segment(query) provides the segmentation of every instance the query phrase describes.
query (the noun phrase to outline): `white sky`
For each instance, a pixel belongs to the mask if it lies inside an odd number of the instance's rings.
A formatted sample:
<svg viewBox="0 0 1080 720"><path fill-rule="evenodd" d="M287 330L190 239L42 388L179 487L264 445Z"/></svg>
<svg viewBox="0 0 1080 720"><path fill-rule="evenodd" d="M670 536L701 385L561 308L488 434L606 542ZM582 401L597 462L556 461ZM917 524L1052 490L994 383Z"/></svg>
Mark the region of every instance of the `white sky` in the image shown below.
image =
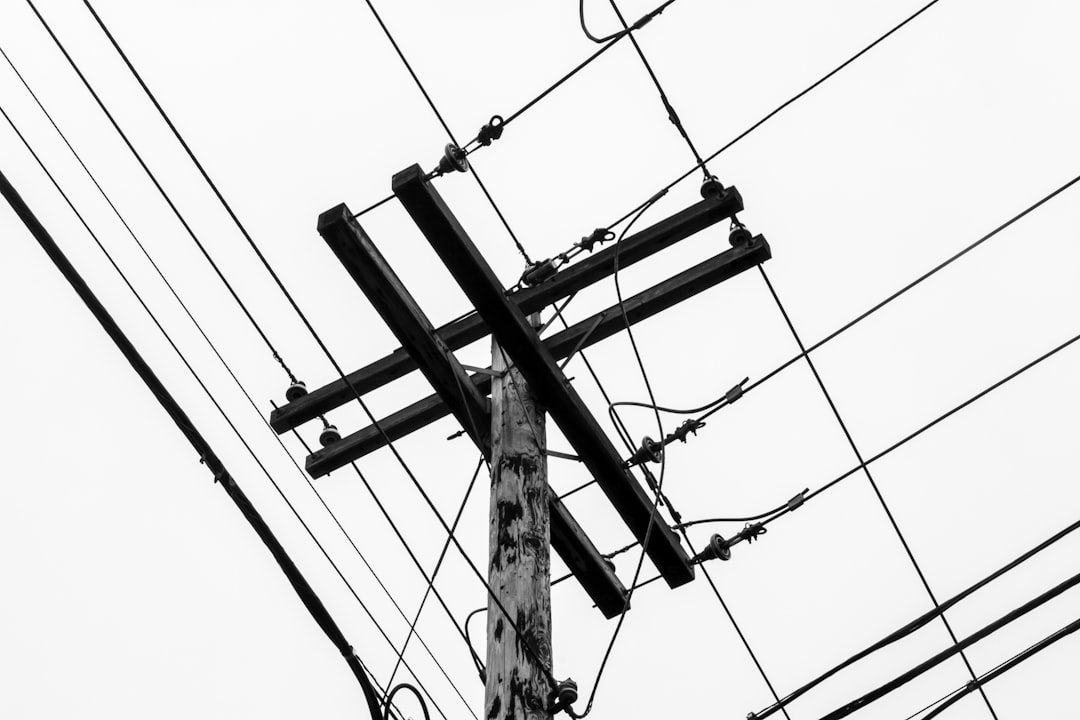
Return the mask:
<svg viewBox="0 0 1080 720"><path fill-rule="evenodd" d="M8 411L0 421L7 465L0 497L0 718L352 718L364 713L359 688L246 524L11 211L0 208L0 365ZM813 343L1080 173L1076 4L1060 0L1020 3L944 0L710 164L711 171L743 192L746 223L772 244L767 271L805 343ZM363 2L141 2L101 0L95 6L340 362L350 370L391 352L398 344L314 232L318 213L344 200L356 211L388 194L391 174L415 162L432 167L447 139ZM288 384L282 372L23 2L0 3L0 45L18 66L260 408L248 404L6 65L0 67L0 100L311 527L396 646L408 629L296 469L306 453L290 435L281 447L261 420ZM1075 186L812 355L862 454L869 457L1080 331L1080 207ZM1079 346L1070 347L872 465L870 470L938 599L945 599L1078 518ZM854 475L769 527L769 535L708 569L777 691L784 694L932 606L864 474ZM623 42L523 116L472 159L529 254L545 258L630 210L691 165L631 44ZM922 2L679 2L637 35L698 148L710 153L919 7ZM578 29L576 3L406 2L377 6L456 135L465 141L493 114L508 115L595 49ZM671 450L664 489L687 518L758 513L850 470L857 462L806 363L800 361L710 420L695 440ZM596 701L593 717L744 717L772 699L700 572L697 582L673 591L658 582L637 593ZM381 684L396 657L6 124L0 130L2 168L214 446L316 587ZM42 0L39 7L291 367L313 387L335 379L332 370L79 1ZM758 379L798 351L759 273L749 272L634 328L660 404L699 405L746 376ZM414 613L425 585L355 475L341 471L314 484L408 616ZM436 325L468 309L464 297L399 205L388 203L361 221ZM1069 637L986 687L999 718L1072 718L1080 641ZM1080 540L1071 536L947 614L961 638L1074 573ZM396 444L443 514L453 517L477 458L450 417ZM555 676L576 678L586 696L614 624L603 619L573 582L553 588ZM795 702L791 718L817 718L949 645L939 621ZM446 536L387 450L362 459L360 467L429 570ZM436 184L507 286L523 269L512 243L472 179L457 174ZM983 672L1080 615L1075 589L969 650L975 672ZM419 631L480 716L483 692L460 639L432 598ZM855 717L901 719L971 679L955 658ZM722 225L627 270L623 294L638 291L726 247ZM623 335L588 352L613 398L646 399ZM602 551L625 545L630 535L595 487L567 501ZM436 583L458 619L486 602L483 588L453 550ZM414 639L405 658L449 719L473 717ZM478 564L486 557L487 499L479 482L458 535ZM431 392L417 373L370 395L380 417ZM646 225L697 201L697 176L679 185L641 220ZM575 299L568 314L577 320L614 301L610 280ZM574 464L552 459L551 485L562 492L588 478ZM567 371L599 417L606 409L578 360ZM989 718L985 703L972 694L945 717ZM617 28L606 2L589 2L594 33ZM368 424L357 407L330 414L344 433ZM627 414L634 435L656 434L650 413ZM487 365L487 341L459 353L465 363ZM694 543L739 530L731 526L694 528ZM626 17L641 17L653 0L621 1ZM624 554L617 569L628 584L637 555Z"/></svg>

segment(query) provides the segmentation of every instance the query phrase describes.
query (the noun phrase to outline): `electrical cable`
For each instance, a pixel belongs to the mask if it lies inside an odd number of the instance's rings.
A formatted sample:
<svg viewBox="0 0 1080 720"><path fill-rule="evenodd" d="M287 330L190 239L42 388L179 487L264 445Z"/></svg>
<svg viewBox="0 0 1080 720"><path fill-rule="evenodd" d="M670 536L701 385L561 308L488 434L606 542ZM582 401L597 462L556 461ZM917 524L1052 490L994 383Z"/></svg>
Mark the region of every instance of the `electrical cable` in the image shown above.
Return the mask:
<svg viewBox="0 0 1080 720"><path fill-rule="evenodd" d="M371 0L364 0L381 29L410 75L449 138L456 145L460 146L451 130L429 94L417 75ZM468 169L511 238L518 251L529 265L533 263L524 246L509 225L505 217L477 173L474 164L469 162Z"/></svg>
<svg viewBox="0 0 1080 720"><path fill-rule="evenodd" d="M801 91L784 102L760 119L712 154L704 158L704 162L710 162L763 125L779 113L831 78L936 4L941 0L931 0L908 17ZM699 166L695 165L665 186L665 189L670 189L694 173ZM608 227L615 227L638 211L641 205L627 213Z"/></svg>
<svg viewBox="0 0 1080 720"><path fill-rule="evenodd" d="M388 692L385 705L387 713L382 720L388 720L389 714L389 710L391 706L393 696L399 691L404 689L409 691L415 696L419 703L425 720L430 720L430 716L425 702L423 697L415 687L407 683L401 683Z"/></svg>
<svg viewBox="0 0 1080 720"><path fill-rule="evenodd" d="M349 381L339 363L335 360L327 347L299 307L294 304L294 309L335 369L354 395L370 421L384 439L385 443L409 477L411 481L450 537L466 562L487 590L489 595L495 595L474 562L467 554L451 531L449 526L392 442L366 404L353 384ZM398 46L370 1L365 0L385 33L416 82L445 129L450 132L448 128L402 53ZM112 117L54 34L42 16L34 8L31 0L27 1L56 43L93 96L98 99L98 104L108 117ZM500 602L495 601L505 615L511 626L520 636L524 637L515 619L509 616ZM487 193L479 177L473 174L482 190ZM502 216L489 194L488 198L501 218ZM528 258L520 244L511 233L521 252ZM113 121L114 128L123 135L118 125ZM129 147L134 152L134 148L128 143ZM554 684L554 678L548 678Z"/></svg>
<svg viewBox="0 0 1080 720"><path fill-rule="evenodd" d="M4 50L0 47L0 53L81 167L124 228L227 372L262 422L269 428L268 424L249 393L218 349L208 336L146 248L65 135L17 67ZM276 433L271 433L305 481L381 588L398 610L404 620L409 620L386 587L337 517L285 447ZM420 637L420 642L467 708L471 709L462 694L425 642ZM33 154L32 150L23 138L28 150Z"/></svg>
<svg viewBox="0 0 1080 720"><path fill-rule="evenodd" d="M636 568L615 628L603 655L584 710L579 713L569 706L564 709L573 719L583 718L591 712L606 666L625 620L634 590L644 564L645 552L654 527L658 519L657 511L660 500L660 489L664 480L665 460L662 455L656 495L654 499ZM613 263L613 277L619 306L624 307L619 280L619 251L623 239L628 231L636 222L662 195L658 195L630 221L616 242ZM650 382L632 333L631 325L623 307L622 313L631 347L643 379L649 397L654 400ZM657 412L656 419L662 436L663 431L660 416Z"/></svg>
<svg viewBox="0 0 1080 720"><path fill-rule="evenodd" d="M1077 573L984 626L953 645L939 652L900 675L823 716L820 720L839 720L867 706L918 677L967 648L1074 587L1080 584L1080 573ZM973 678L971 685L982 687L977 678Z"/></svg>
<svg viewBox="0 0 1080 720"><path fill-rule="evenodd" d="M844 669L880 650L906 637L924 627L942 612L951 608L979 590L1058 542L1080 528L1080 520L1076 520L1053 535L943 602L939 606L928 611L894 631L872 645L846 659L788 694L777 703L751 715L756 720L763 720L784 705L788 704Z"/></svg>
<svg viewBox="0 0 1080 720"><path fill-rule="evenodd" d="M957 690L954 695L922 719L932 720L968 694L981 687L1063 638L1080 629L1080 619L1077 619L1008 659L991 670L979 676L977 680Z"/></svg>
<svg viewBox="0 0 1080 720"><path fill-rule="evenodd" d="M19 130L1 105L0 112L60 195L158 329L181 361L274 488L353 596L386 641L395 650L393 643L335 562L257 455L207 387L165 329L81 214ZM446 717L432 698L432 703L442 716ZM406 666L410 673L420 682L410 667Z"/></svg>
<svg viewBox="0 0 1080 720"><path fill-rule="evenodd" d="M201 461L213 473L215 483L222 487L274 558L312 618L341 653L360 684L373 720L378 717L378 700L365 667L319 597L260 514L178 403L144 359L4 175L0 171L0 192L100 325L176 426L199 455Z"/></svg>
<svg viewBox="0 0 1080 720"><path fill-rule="evenodd" d="M112 125L167 204L240 308L270 351L272 356L285 372L291 382L296 383L296 377L233 287L174 203L122 129L53 31L51 27L35 6L32 0L26 0L29 6Z"/></svg>
<svg viewBox="0 0 1080 720"><path fill-rule="evenodd" d="M709 172L706 166L706 162L703 158L687 132L678 114L671 103L658 78L636 38L631 32L615 0L608 0L623 27L657 90L670 122L674 125L694 156L697 166L701 168L706 180L713 177ZM668 5L675 0L669 0Z"/></svg>
<svg viewBox="0 0 1080 720"><path fill-rule="evenodd" d="M416 632L416 627L427 600L433 589L435 581L451 543L448 538L444 543L432 572L430 581L425 590L413 619L409 626L409 631L400 649L392 671L386 685L391 686L401 665L409 641ZM485 463L485 458L481 456L467 488L451 526L451 532L455 532L472 492L479 474ZM472 647L467 635L463 639Z"/></svg>
<svg viewBox="0 0 1080 720"><path fill-rule="evenodd" d="M887 503L864 458L825 385L803 342L778 295L763 266L758 265L759 272L775 302L827 402L860 466L918 577L935 608L939 607L939 602ZM958 644L959 640L943 611L940 618L954 644ZM976 673L966 654L961 650L959 654L972 679L976 679ZM997 714L984 691L980 687L980 694L994 720L998 720Z"/></svg>

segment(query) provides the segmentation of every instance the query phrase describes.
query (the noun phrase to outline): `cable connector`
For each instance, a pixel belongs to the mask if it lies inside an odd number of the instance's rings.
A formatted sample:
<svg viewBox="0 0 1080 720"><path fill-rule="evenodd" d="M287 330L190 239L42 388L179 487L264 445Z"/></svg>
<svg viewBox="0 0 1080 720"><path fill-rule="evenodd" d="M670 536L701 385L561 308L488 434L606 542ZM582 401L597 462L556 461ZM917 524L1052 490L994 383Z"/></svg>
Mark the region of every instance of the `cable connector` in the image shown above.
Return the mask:
<svg viewBox="0 0 1080 720"><path fill-rule="evenodd" d="M742 397L744 392L744 385L748 382L749 378L747 377L731 388L725 395L726 403L730 405Z"/></svg>
<svg viewBox="0 0 1080 720"><path fill-rule="evenodd" d="M615 239L615 233L609 229L605 228L597 228L589 235L584 237L575 245L586 251L591 253L596 245L611 241Z"/></svg>
<svg viewBox="0 0 1080 720"><path fill-rule="evenodd" d="M696 436L696 431L707 424L703 421L691 418L687 420L668 436L665 442L670 442L678 440L686 444L688 435L692 434Z"/></svg>
<svg viewBox="0 0 1080 720"><path fill-rule="evenodd" d="M807 493L809 492L808 487L791 498L787 503L787 511L793 511L799 507L805 502Z"/></svg>
<svg viewBox="0 0 1080 720"><path fill-rule="evenodd" d="M549 710L551 714L555 714L563 710L568 710L571 705L578 700L579 695L577 683L573 679L569 678L565 680L557 682L555 687L549 695Z"/></svg>
<svg viewBox="0 0 1080 720"><path fill-rule="evenodd" d="M483 125L478 134L477 141L481 146L488 146L494 141L500 138L504 129L504 119L499 115L494 115L487 124Z"/></svg>
<svg viewBox="0 0 1080 720"><path fill-rule="evenodd" d="M554 258L530 264L520 278L520 282L525 285L532 287L539 285L555 276L558 271Z"/></svg>

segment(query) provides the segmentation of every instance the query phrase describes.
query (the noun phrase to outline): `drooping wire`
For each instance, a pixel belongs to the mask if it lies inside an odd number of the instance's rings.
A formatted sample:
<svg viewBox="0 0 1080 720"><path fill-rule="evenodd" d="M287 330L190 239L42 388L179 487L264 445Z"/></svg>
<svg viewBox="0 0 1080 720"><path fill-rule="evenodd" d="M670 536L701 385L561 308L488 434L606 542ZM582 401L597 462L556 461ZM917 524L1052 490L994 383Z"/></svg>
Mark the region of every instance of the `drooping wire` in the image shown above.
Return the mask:
<svg viewBox="0 0 1080 720"><path fill-rule="evenodd" d="M802 90L778 106L717 150L703 159L706 163L711 161L749 135L785 109L815 89L864 55L936 4L940 0L932 0L895 26ZM699 166L695 165L667 184L665 188L670 189L694 173ZM608 226L615 227L637 212L644 203L642 203Z"/></svg>
<svg viewBox="0 0 1080 720"><path fill-rule="evenodd" d="M217 358L264 425L269 426L253 399L232 368L206 333L160 268L96 178L12 60L1 47L0 53L83 170L116 217ZM379 585L407 622L407 617L400 609L395 600L335 514L285 447L276 433L271 433L292 463ZM468 709L468 703L426 643L421 639L422 645Z"/></svg>
<svg viewBox="0 0 1080 720"><path fill-rule="evenodd" d="M387 643L394 648L392 641L322 544L241 433L160 322L81 214L19 130L5 110L0 105L0 112L60 195L128 288L210 401L252 458L339 577ZM432 703L442 717L446 717L432 697ZM407 666L414 678L420 683L418 676Z"/></svg>
<svg viewBox="0 0 1080 720"><path fill-rule="evenodd" d="M455 537L446 521L384 430L363 400L361 396L301 309L294 302L293 307L309 332L341 378L345 382L372 424L378 431L396 459L455 545L468 565L487 590L489 595L495 595L474 562L468 555ZM448 128L402 53L372 4L370 0L366 0L369 7L392 44L423 93L445 129L450 132ZM95 93L40 14L34 9L39 18L49 31L54 40L61 49L92 94L97 98ZM509 616L500 602L496 598L496 604L505 615L511 627L520 635L524 637L515 619ZM515 242L528 261L528 256L514 237ZM488 194L479 178L473 173L485 194ZM498 214L502 217L489 194L489 199ZM98 99L99 106L109 115L102 102ZM114 127L122 133L114 121ZM549 678L550 682L555 683L554 678ZM33 7L32 0L26 0Z"/></svg>
<svg viewBox="0 0 1080 720"><path fill-rule="evenodd" d="M805 346L790 318L763 266L758 265L758 270L801 352L837 422L858 462L921 583L934 606L939 607L938 600L885 499L850 432ZM940 618L955 646L959 643L959 639L944 613L940 613ZM961 650L959 654L972 679L976 679L976 673L966 654ZM997 715L986 694L980 689L980 693L991 715L997 720Z"/></svg>
<svg viewBox="0 0 1080 720"><path fill-rule="evenodd" d="M595 36L589 31L585 18L584 0L579 0L579 20L582 31L588 39L597 44L609 43L631 34L633 30L638 30L661 13L669 6L676 0L667 0L656 8L635 22L633 26L629 26L623 21L624 29L600 38Z"/></svg>
<svg viewBox="0 0 1080 720"><path fill-rule="evenodd" d="M781 707L789 704L844 669L880 650L906 637L924 627L942 612L956 605L979 590L1058 542L1080 528L1080 520L1077 520L994 571L943 602L939 607L930 610L901 627L865 649L855 654L786 695L779 702L751 715L758 720L763 720Z"/></svg>
<svg viewBox="0 0 1080 720"><path fill-rule="evenodd" d="M26 0L29 6L73 69L160 194L249 321L271 353L272 357L281 367L289 378L290 382L296 383L295 376L269 338L225 276L172 200L117 122L45 19L38 10L32 0Z"/></svg>

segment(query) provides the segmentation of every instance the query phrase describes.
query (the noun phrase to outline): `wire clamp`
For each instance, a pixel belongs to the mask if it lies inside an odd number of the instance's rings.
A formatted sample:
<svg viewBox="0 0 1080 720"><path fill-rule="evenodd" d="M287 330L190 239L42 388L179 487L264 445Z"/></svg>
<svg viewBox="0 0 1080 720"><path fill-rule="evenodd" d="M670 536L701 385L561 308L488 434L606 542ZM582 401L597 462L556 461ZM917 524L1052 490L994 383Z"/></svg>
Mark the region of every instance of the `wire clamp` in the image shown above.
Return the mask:
<svg viewBox="0 0 1080 720"><path fill-rule="evenodd" d="M609 242L615 239L615 233L609 229L605 228L596 228L590 235L582 237L576 245L586 251L591 253L596 245Z"/></svg>
<svg viewBox="0 0 1080 720"><path fill-rule="evenodd" d="M558 271L554 258L536 262L530 264L520 278L520 282L525 285L532 287L539 285L555 276Z"/></svg>
<svg viewBox="0 0 1080 720"><path fill-rule="evenodd" d="M500 138L504 129L504 119L499 115L494 115L487 124L483 125L478 134L477 141L481 146L488 146L494 141Z"/></svg>
<svg viewBox="0 0 1080 720"><path fill-rule="evenodd" d="M692 418L687 420L668 436L669 441L678 440L686 444L687 440L687 436L690 434L696 435L697 430L705 426L706 422Z"/></svg>
<svg viewBox="0 0 1080 720"><path fill-rule="evenodd" d="M563 710L568 710L571 705L578 700L579 695L577 683L573 679L569 678L562 681L558 681L554 689L549 696L549 711L553 714Z"/></svg>
<svg viewBox="0 0 1080 720"><path fill-rule="evenodd" d="M801 506L805 502L807 493L810 490L807 488L797 494L790 499L787 504L787 509L789 512L794 510Z"/></svg>
<svg viewBox="0 0 1080 720"><path fill-rule="evenodd" d="M725 393L725 399L727 404L732 404L743 396L744 392L744 385L748 382L749 378L745 378Z"/></svg>

